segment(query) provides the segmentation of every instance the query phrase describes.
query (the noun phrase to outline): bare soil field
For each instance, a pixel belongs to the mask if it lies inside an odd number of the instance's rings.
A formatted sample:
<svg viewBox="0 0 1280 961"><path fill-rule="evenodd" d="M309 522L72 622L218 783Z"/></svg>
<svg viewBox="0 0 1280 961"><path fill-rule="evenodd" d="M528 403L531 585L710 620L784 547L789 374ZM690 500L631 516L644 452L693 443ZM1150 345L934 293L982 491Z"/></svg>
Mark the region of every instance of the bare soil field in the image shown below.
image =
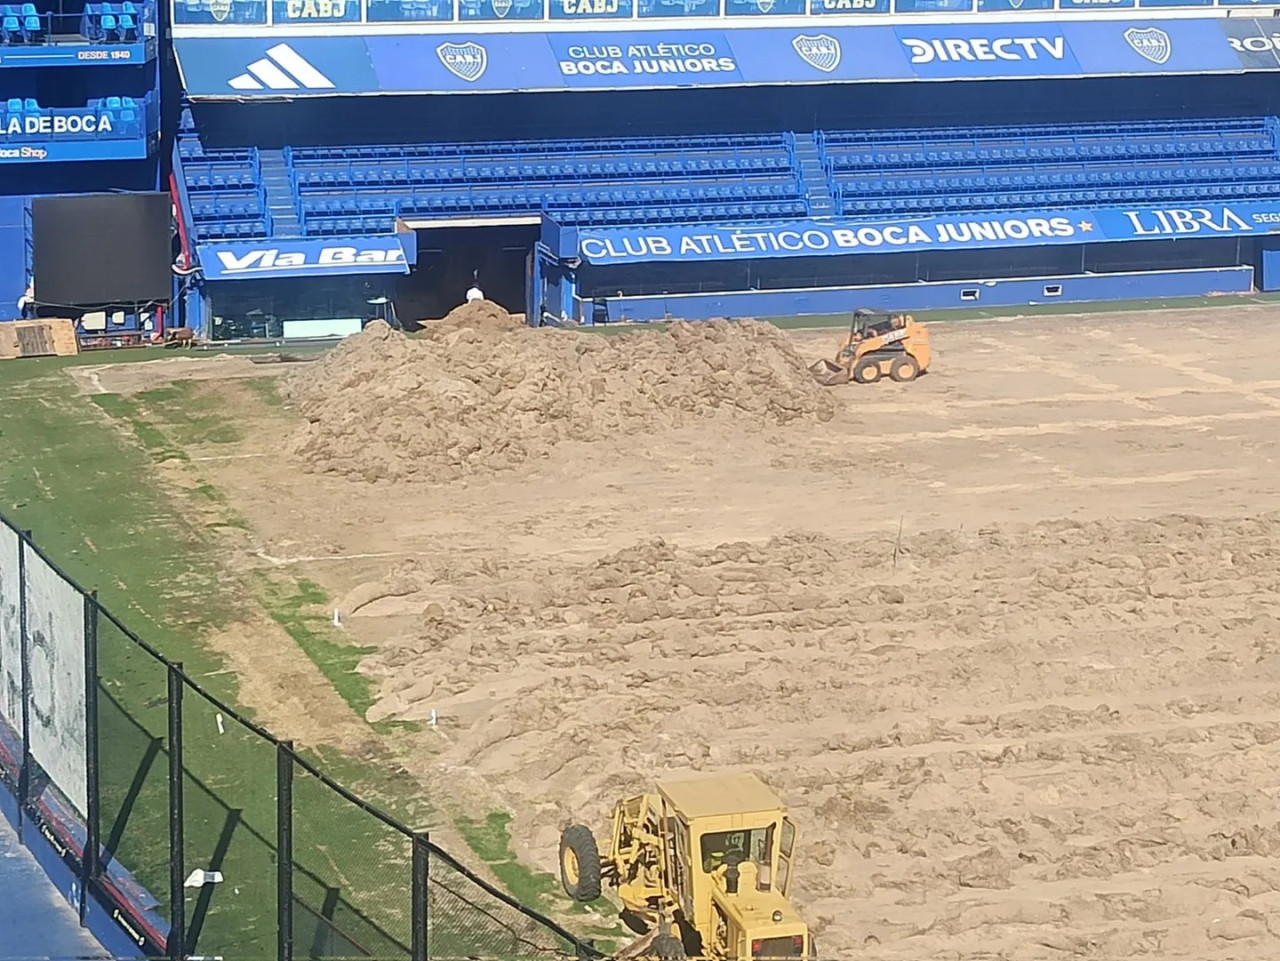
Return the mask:
<svg viewBox="0 0 1280 961"><path fill-rule="evenodd" d="M412 736L409 766L426 783L485 809L510 809L518 852L533 865L554 871L558 829L572 817L601 827L611 802L669 772L755 770L785 798L801 829L797 898L827 959L1263 958L1280 951L1280 310L1077 316L935 325L935 370L915 383L821 389L804 381L804 365L835 349L840 331L684 329L636 338L448 326L417 342L371 330L312 365L278 365L286 408L266 412L229 380L210 384L259 420L242 444L190 451L192 465L248 522L240 562L296 568L336 597L350 639L373 649L361 667L380 687L370 719L438 720ZM245 636L235 666L264 673L246 692L269 725L304 742L328 737L327 721L282 665L302 657ZM166 378L210 378L247 360L95 367L86 389L131 391Z"/></svg>

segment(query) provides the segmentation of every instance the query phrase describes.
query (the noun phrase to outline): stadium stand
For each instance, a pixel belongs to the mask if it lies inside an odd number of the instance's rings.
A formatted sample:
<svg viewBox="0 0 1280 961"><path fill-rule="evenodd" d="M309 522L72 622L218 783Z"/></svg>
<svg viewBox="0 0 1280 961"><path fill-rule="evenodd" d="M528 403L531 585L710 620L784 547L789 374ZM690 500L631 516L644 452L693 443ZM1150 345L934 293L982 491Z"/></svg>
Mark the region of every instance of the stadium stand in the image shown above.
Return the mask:
<svg viewBox="0 0 1280 961"><path fill-rule="evenodd" d="M89 99L84 107L51 108L43 107L34 99L13 97L0 102L0 130L5 131L6 140L44 142L55 129L60 139L83 140L135 139L158 132L159 112L153 107L153 95L149 93L143 97L113 96Z"/></svg>
<svg viewBox="0 0 1280 961"><path fill-rule="evenodd" d="M905 212L924 214L1146 203L1249 199L1280 194L1279 120L1272 117L1149 123L899 131L894 133L816 132L820 153L841 213L852 216Z"/></svg>
<svg viewBox="0 0 1280 961"><path fill-rule="evenodd" d="M0 4L0 45L36 45L50 42L55 38L74 37L94 43L134 43L143 38L143 24L155 22L154 4L150 2L136 3L125 0L118 3L87 3L81 13L74 15L40 11L35 3Z"/></svg>
<svg viewBox="0 0 1280 961"><path fill-rule="evenodd" d="M705 136L311 147L205 151L186 111L177 150L191 200L194 228L202 239L263 237L276 236L354 236L392 232L396 217L437 222L548 216L562 224L607 226L676 223L774 223L833 214L861 218L886 215L1005 211L1168 201L1211 201L1280 195L1280 120L1274 117L1141 123L949 128Z"/></svg>

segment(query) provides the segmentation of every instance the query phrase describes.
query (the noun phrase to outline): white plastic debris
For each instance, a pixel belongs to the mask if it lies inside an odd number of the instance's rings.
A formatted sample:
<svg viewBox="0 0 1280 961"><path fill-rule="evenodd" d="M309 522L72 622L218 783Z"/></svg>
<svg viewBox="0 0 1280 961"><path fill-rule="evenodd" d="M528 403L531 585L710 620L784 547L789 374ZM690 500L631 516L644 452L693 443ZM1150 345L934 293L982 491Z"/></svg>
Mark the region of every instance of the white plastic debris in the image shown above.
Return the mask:
<svg viewBox="0 0 1280 961"><path fill-rule="evenodd" d="M184 882L184 887L189 888L198 888L208 884L219 883L223 881L223 876L221 872L215 871L206 871L202 869L194 869Z"/></svg>

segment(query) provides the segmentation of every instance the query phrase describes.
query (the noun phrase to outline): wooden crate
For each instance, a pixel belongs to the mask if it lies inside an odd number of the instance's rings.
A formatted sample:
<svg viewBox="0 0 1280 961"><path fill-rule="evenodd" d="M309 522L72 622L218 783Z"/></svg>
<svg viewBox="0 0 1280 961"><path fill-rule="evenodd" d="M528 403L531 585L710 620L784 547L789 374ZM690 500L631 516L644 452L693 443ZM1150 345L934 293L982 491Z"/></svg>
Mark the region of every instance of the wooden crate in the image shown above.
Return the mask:
<svg viewBox="0 0 1280 961"><path fill-rule="evenodd" d="M74 324L70 319L42 319L7 322L0 322L0 359L12 359L24 357L51 356L74 356L80 352Z"/></svg>

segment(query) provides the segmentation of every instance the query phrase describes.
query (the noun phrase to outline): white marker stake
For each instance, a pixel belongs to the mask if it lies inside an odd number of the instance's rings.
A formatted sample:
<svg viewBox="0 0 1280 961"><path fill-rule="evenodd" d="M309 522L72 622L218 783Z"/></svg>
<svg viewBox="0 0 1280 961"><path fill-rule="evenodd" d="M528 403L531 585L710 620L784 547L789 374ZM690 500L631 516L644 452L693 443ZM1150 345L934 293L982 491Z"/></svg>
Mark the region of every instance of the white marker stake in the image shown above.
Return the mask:
<svg viewBox="0 0 1280 961"><path fill-rule="evenodd" d="M219 733L221 735L225 734L225 730L224 723L222 715L219 712L216 716L216 722Z"/></svg>
<svg viewBox="0 0 1280 961"><path fill-rule="evenodd" d="M338 609L334 609L333 614L333 623L332 621L334 627L341 627L340 614Z"/></svg>
<svg viewBox="0 0 1280 961"><path fill-rule="evenodd" d="M430 717L429 722L430 726L436 727L438 718L436 709L432 709L430 713Z"/></svg>

